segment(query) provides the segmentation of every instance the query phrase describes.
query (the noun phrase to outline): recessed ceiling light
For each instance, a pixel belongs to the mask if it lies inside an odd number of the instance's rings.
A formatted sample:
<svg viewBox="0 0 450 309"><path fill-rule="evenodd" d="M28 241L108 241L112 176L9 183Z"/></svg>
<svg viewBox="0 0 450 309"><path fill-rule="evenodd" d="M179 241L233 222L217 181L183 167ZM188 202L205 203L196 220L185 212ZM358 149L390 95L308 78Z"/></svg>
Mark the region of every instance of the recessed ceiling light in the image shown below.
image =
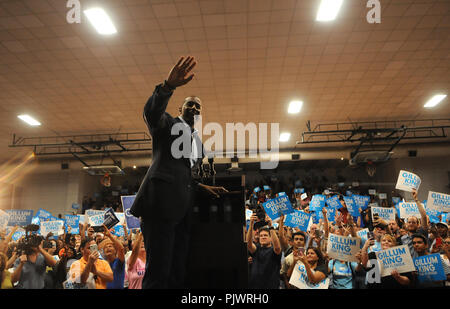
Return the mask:
<svg viewBox="0 0 450 309"><path fill-rule="evenodd" d="M97 31L100 34L104 35L108 35L116 33L117 31L115 27L107 13L101 8L90 8L92 9L85 10L84 13L88 19Z"/></svg>
<svg viewBox="0 0 450 309"><path fill-rule="evenodd" d="M303 103L302 101L291 101L288 108L288 113L290 114L294 114L299 113L302 107Z"/></svg>
<svg viewBox="0 0 450 309"><path fill-rule="evenodd" d="M279 141L282 142L287 142L290 138L290 136L291 134L287 132L283 132L285 133L281 133L280 136Z"/></svg>
<svg viewBox="0 0 450 309"><path fill-rule="evenodd" d="M443 94L439 94L434 96L429 100L428 100L424 106L424 107L429 108L435 107L438 104L448 96Z"/></svg>
<svg viewBox="0 0 450 309"><path fill-rule="evenodd" d="M40 126L41 124L41 123L32 117L28 115L18 115L17 117L22 120L28 124L32 126Z"/></svg>
<svg viewBox="0 0 450 309"><path fill-rule="evenodd" d="M318 12L316 18L317 21L329 21L334 20L339 12L340 9L343 2L343 0L322 0L320 4Z"/></svg>
<svg viewBox="0 0 450 309"><path fill-rule="evenodd" d="M135 165L134 164L133 169L136 169L138 167Z"/></svg>

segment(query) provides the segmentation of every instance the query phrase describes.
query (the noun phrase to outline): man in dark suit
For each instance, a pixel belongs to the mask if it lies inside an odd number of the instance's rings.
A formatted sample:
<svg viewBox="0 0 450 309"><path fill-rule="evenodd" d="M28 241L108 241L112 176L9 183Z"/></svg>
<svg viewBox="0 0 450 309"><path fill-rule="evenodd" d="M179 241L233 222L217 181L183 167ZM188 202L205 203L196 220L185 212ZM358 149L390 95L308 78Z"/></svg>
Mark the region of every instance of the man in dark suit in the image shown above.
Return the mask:
<svg viewBox="0 0 450 309"><path fill-rule="evenodd" d="M196 65L195 59L189 56L180 58L177 64L173 67L164 83L157 86L144 108L144 118L153 140L153 154L152 163L140 187L130 211L136 217L141 217L141 227L144 237L144 242L147 253L146 271L143 281L142 288L182 288L186 270L186 263L189 243L190 209L196 190L204 190L218 197L218 193L227 191L222 187L214 187L195 182L192 178L191 169L196 164L200 164L203 157L203 146L194 129L194 120L201 112L201 100L196 97L189 97L185 100L179 117L174 118L165 111L171 96L176 88L184 85L193 79L194 74L189 74Z"/></svg>

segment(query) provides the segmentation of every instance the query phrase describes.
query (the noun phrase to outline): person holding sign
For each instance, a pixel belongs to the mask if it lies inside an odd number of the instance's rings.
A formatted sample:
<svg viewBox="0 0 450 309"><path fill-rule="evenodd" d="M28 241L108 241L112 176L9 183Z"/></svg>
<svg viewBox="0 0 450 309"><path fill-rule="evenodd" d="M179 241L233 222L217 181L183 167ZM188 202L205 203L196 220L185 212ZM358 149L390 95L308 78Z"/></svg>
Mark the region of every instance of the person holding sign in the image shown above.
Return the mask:
<svg viewBox="0 0 450 309"><path fill-rule="evenodd" d="M412 242L414 247L415 253L416 251L419 257L430 255L428 251L428 241L427 237L426 237L421 234L414 234L412 237ZM424 281L416 280L416 288L435 288L444 286L444 281ZM447 277L450 273L450 268L444 266L444 272ZM440 263L446 266L444 261L439 254Z"/></svg>
<svg viewBox="0 0 450 309"><path fill-rule="evenodd" d="M124 289L125 267L125 259L124 248L121 242L115 237L111 233L105 225L103 225L104 231L105 239L100 243L99 248L102 253L102 255L109 264L113 272L114 281L107 283L107 289Z"/></svg>
<svg viewBox="0 0 450 309"><path fill-rule="evenodd" d="M269 216L266 215L266 221L268 225L268 228L261 228L259 231L259 246L256 246L253 242L253 228L254 222L258 220L257 216L253 214L250 219L250 223L249 230L247 234L247 248L250 254L252 254L252 264L251 271L249 275L249 288L260 289L279 289L280 279L281 247L278 237L272 225L272 221Z"/></svg>
<svg viewBox="0 0 450 309"><path fill-rule="evenodd" d="M76 261L71 265L69 275L71 281L79 284L83 287L87 286L87 287L95 289L106 289L108 282L112 282L114 279L114 275L108 262L104 260L99 259L100 255L95 240L88 237L82 241L80 248L83 255L81 259Z"/></svg>
<svg viewBox="0 0 450 309"><path fill-rule="evenodd" d="M189 56L180 58L170 71L166 80L155 88L154 92L145 105L143 114L144 120L152 137L153 148L152 153L152 163L137 193L129 212L134 216L141 218L141 229L143 233L147 255L147 264L152 260L152 267L146 266L146 271L143 283L143 288L180 288L184 286L191 220L190 211L195 194L197 190L202 190L216 197L221 193L227 192L226 188L206 185L193 181L192 170L202 163L204 149L200 137L194 127L196 117L200 115L202 107L199 97L187 97L180 109L181 114L175 118L165 111L175 88L188 84L195 75L190 73L197 63L194 57Z"/></svg>
<svg viewBox="0 0 450 309"><path fill-rule="evenodd" d="M128 260L128 266L127 275L129 283L129 289L142 289L142 282L145 272L146 257L146 253L143 241L143 236L141 231L133 243L133 247L132 252Z"/></svg>
<svg viewBox="0 0 450 309"><path fill-rule="evenodd" d="M421 223L416 217L412 216L407 218L406 227L408 234L401 237L402 244L408 246L411 254L412 258L418 257L418 253L414 249L412 241L412 235L417 233L421 234L425 237L428 237L428 222L426 212L422 203L417 199L418 193L414 188L412 190L413 197L417 205L419 212L421 216Z"/></svg>
<svg viewBox="0 0 450 309"><path fill-rule="evenodd" d="M361 263L368 273L368 277L372 271L378 272L375 277L380 276L379 280L379 281L368 280L368 284L367 287L373 289L386 289L407 288L412 286L413 274L412 272L409 272L401 274L396 270L392 271L390 276L386 276L382 277L380 275L380 271L381 268L375 252L368 253L368 247L374 243L374 238L369 238L364 245L362 249L361 259ZM386 234L382 236L380 241L381 245L381 250L386 250L397 246L396 240L392 235Z"/></svg>
<svg viewBox="0 0 450 309"><path fill-rule="evenodd" d="M290 279L297 263L300 262L304 265L306 270L308 281L313 284L317 284L327 278L328 273L328 269L325 260L321 251L319 248L309 247L306 252L306 255L302 253L294 253L294 261L288 271L287 275Z"/></svg>
<svg viewBox="0 0 450 309"><path fill-rule="evenodd" d="M294 254L298 255L305 252L306 237L305 233L300 231L301 232L296 232L292 234L292 241L291 254L287 255L283 262L281 267L280 274L282 277L286 287L290 287L289 283L288 283L290 278L287 275L288 271L295 262L294 261Z"/></svg>

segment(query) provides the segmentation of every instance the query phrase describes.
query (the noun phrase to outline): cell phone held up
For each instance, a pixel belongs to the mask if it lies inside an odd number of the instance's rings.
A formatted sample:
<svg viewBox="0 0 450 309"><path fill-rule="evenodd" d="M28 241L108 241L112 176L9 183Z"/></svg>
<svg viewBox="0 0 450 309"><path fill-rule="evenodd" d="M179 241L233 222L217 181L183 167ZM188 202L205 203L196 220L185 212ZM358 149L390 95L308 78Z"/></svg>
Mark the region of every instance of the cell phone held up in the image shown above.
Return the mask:
<svg viewBox="0 0 450 309"><path fill-rule="evenodd" d="M91 246L90 244L90 249L91 253L97 251L98 251L98 247L97 244L92 244Z"/></svg>

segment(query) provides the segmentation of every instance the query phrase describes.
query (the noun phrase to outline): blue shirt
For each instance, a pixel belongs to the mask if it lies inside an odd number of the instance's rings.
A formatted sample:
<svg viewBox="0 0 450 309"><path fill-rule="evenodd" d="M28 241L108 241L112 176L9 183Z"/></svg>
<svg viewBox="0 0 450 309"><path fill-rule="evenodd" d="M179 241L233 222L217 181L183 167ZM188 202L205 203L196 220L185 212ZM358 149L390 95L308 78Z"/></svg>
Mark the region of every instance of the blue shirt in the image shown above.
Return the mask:
<svg viewBox="0 0 450 309"><path fill-rule="evenodd" d="M119 258L116 258L111 264L110 262L110 266L113 272L114 278L112 282L108 282L107 285L107 289L124 289L125 268L125 263L121 262Z"/></svg>
<svg viewBox="0 0 450 309"><path fill-rule="evenodd" d="M330 282L330 288L337 289L352 289L353 287L352 279L355 272L356 274L356 268L358 263L354 262L350 262L344 263L338 260L330 260L328 266L332 279Z"/></svg>

